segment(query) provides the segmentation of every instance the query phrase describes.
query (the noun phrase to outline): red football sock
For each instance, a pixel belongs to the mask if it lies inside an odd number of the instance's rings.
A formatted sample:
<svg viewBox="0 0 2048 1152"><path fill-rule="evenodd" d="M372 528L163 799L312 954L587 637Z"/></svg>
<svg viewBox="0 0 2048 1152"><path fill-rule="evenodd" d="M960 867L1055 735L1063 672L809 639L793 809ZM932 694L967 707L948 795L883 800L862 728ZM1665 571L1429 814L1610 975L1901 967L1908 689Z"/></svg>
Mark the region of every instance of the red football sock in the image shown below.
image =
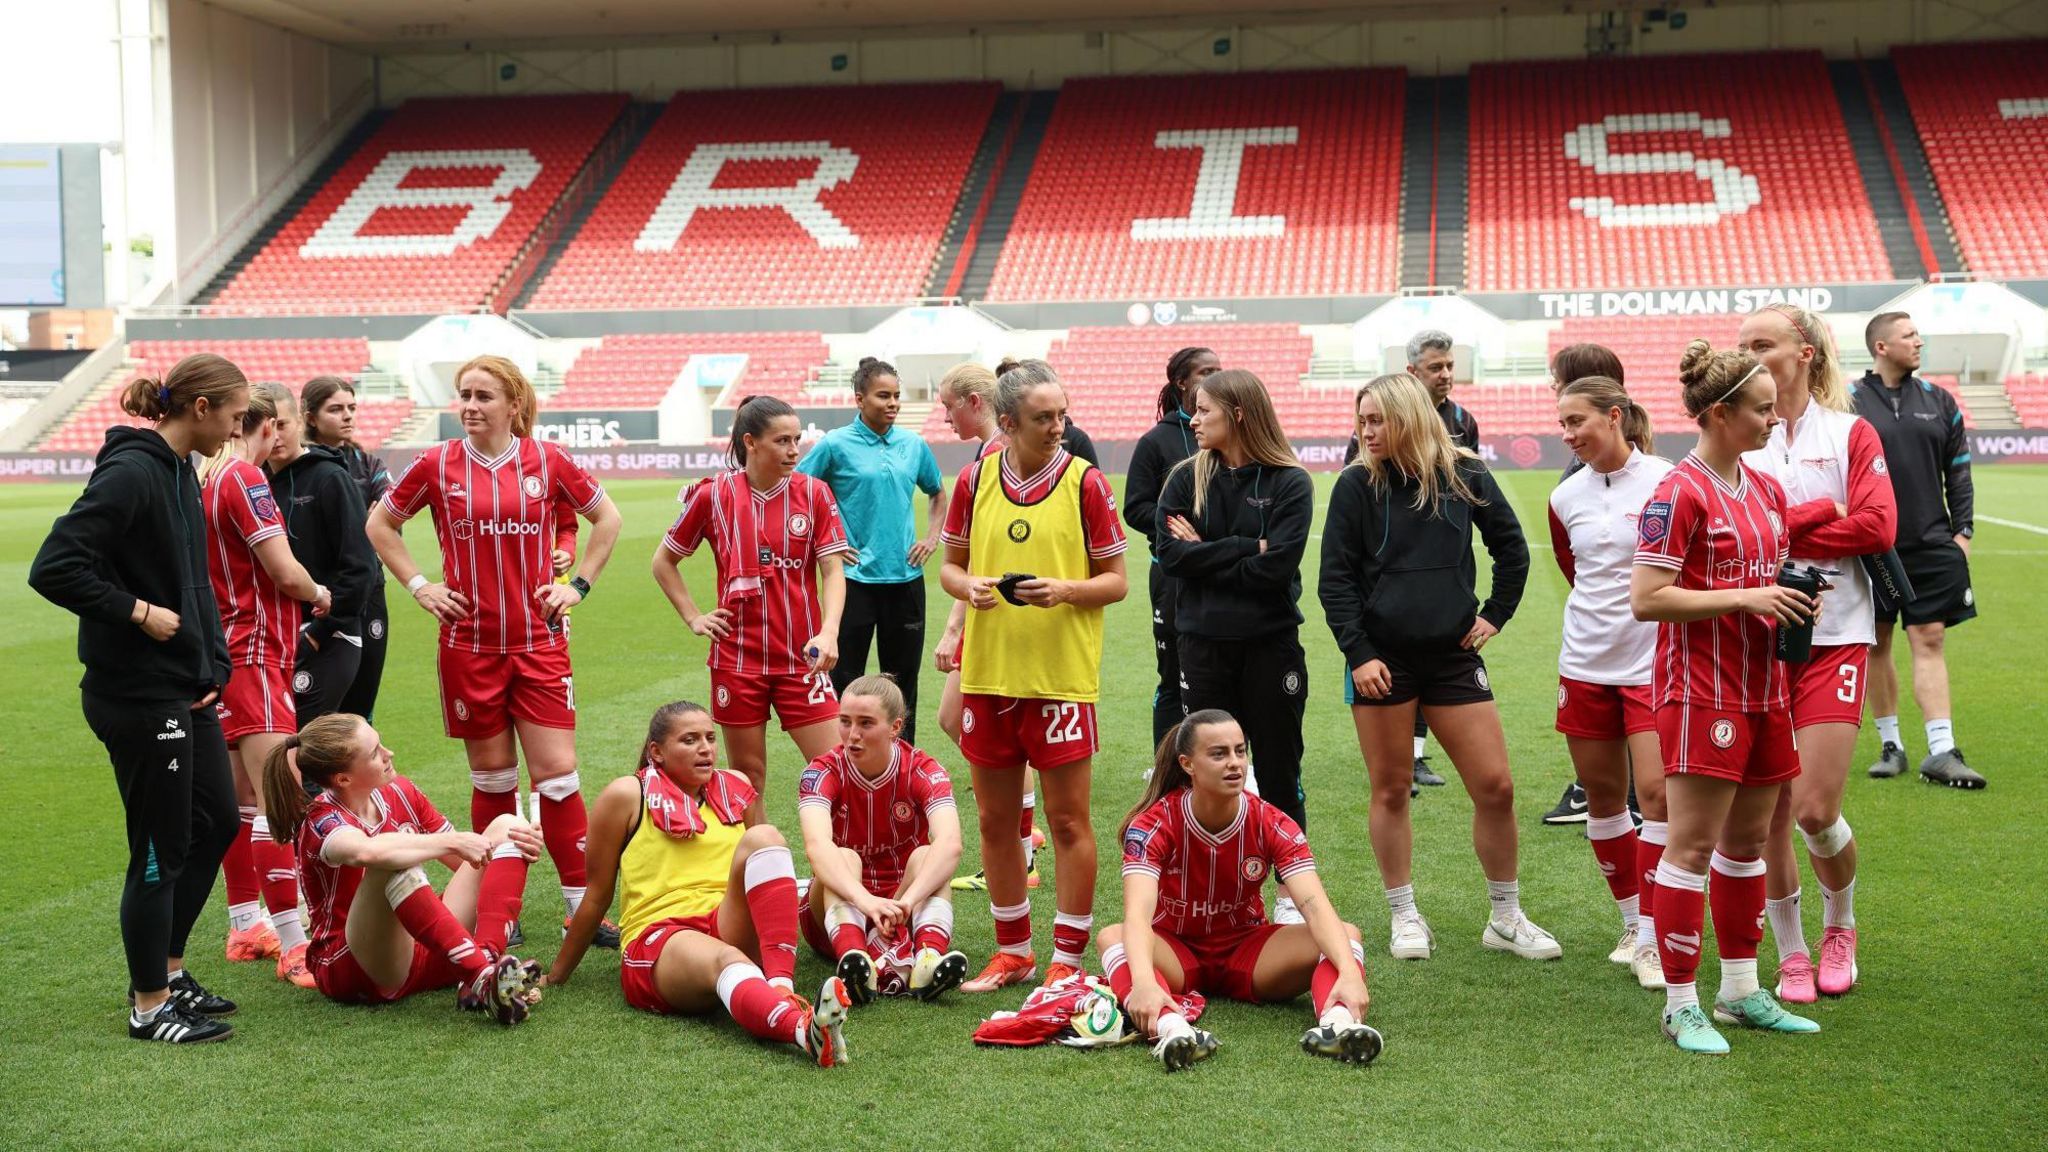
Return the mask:
<svg viewBox="0 0 2048 1152"><path fill-rule="evenodd" d="M927 924L916 928L912 934L913 952L929 948L943 953L950 950L952 939L950 929L939 925Z"/></svg>
<svg viewBox="0 0 2048 1152"><path fill-rule="evenodd" d="M1686 985L1694 982L1700 959L1706 905L1705 877L1676 869L1667 861L1660 863L1657 879L1658 894L1655 904L1655 922L1662 968L1667 984Z"/></svg>
<svg viewBox="0 0 2048 1152"><path fill-rule="evenodd" d="M998 950L1024 956L1032 955L1032 926L1028 900L1014 906L1000 907L991 904L991 912L994 923L994 933Z"/></svg>
<svg viewBox="0 0 2048 1152"><path fill-rule="evenodd" d="M1027 801L1020 811L1019 838L1028 842L1032 837L1035 821L1035 803L1031 803L1031 798L1027 797Z"/></svg>
<svg viewBox="0 0 2048 1152"><path fill-rule="evenodd" d="M293 850L266 835L250 843L250 853L259 881L263 903L272 914L297 910L299 890Z"/></svg>
<svg viewBox="0 0 2048 1152"><path fill-rule="evenodd" d="M472 830L480 833L486 830L494 819L502 815L519 816L519 796L517 790L517 768L503 770L512 774L512 787L504 791L489 791L473 786L471 804Z"/></svg>
<svg viewBox="0 0 2048 1152"><path fill-rule="evenodd" d="M1642 895L1637 870L1639 851L1638 835L1632 830L1616 837L1588 841L1614 899L1618 901Z"/></svg>
<svg viewBox="0 0 2048 1152"><path fill-rule="evenodd" d="M494 956L504 954L510 926L519 917L530 864L514 845L507 843L495 849L483 872L478 896L475 939L479 947Z"/></svg>
<svg viewBox="0 0 2048 1152"><path fill-rule="evenodd" d="M1642 918L1653 918L1655 909L1655 894L1658 888L1656 881L1657 867L1663 856L1664 846L1638 837L1636 848L1636 868L1639 878L1639 913Z"/></svg>
<svg viewBox="0 0 2048 1152"><path fill-rule="evenodd" d="M734 964L721 973L718 982L719 993L733 1019L751 1034L762 1039L787 1043L797 1042L804 1015L801 1003L767 981L753 964Z"/></svg>
<svg viewBox="0 0 2048 1152"><path fill-rule="evenodd" d="M253 821L257 811L255 807L241 807L238 831L221 863L228 904L246 904L258 899L260 888L253 857L252 831Z"/></svg>
<svg viewBox="0 0 2048 1152"><path fill-rule="evenodd" d="M1715 853L1712 864L1712 878L1708 894L1719 954L1723 960L1755 960L1762 937L1766 890L1765 866L1760 859L1737 860Z"/></svg>
<svg viewBox="0 0 2048 1152"><path fill-rule="evenodd" d="M832 936L833 954L835 958L844 956L851 951L867 951L867 932L863 926L844 922L835 929Z"/></svg>
<svg viewBox="0 0 2048 1152"><path fill-rule="evenodd" d="M744 866L745 895L761 954L761 970L768 980L793 980L797 953L799 905L791 854L788 848L780 845L758 849L749 855Z"/></svg>
<svg viewBox="0 0 2048 1152"><path fill-rule="evenodd" d="M393 907L399 922L415 940L443 956L471 978L491 964L471 935L447 909L437 894L422 876L414 889ZM409 877L410 873L393 878L393 885Z"/></svg>
<svg viewBox="0 0 2048 1152"><path fill-rule="evenodd" d="M579 790L570 792L565 799L555 800L542 791L539 801L541 829L546 848L564 887L581 889L586 886L586 862L585 845L588 829L587 807Z"/></svg>
<svg viewBox="0 0 2048 1152"><path fill-rule="evenodd" d="M1337 966L1326 956L1321 956L1312 974L1311 991L1312 1008L1319 1018L1328 1006L1331 993L1339 977Z"/></svg>
<svg viewBox="0 0 2048 1152"><path fill-rule="evenodd" d="M1058 912L1055 917L1053 932L1053 963L1064 963L1080 967L1092 934L1092 915Z"/></svg>
<svg viewBox="0 0 2048 1152"><path fill-rule="evenodd" d="M1111 952L1104 954L1105 971L1112 991L1120 1004L1126 1001L1134 985L1134 977L1126 954L1121 944L1112 946ZM1171 995L1173 990L1164 977L1154 968L1154 980Z"/></svg>

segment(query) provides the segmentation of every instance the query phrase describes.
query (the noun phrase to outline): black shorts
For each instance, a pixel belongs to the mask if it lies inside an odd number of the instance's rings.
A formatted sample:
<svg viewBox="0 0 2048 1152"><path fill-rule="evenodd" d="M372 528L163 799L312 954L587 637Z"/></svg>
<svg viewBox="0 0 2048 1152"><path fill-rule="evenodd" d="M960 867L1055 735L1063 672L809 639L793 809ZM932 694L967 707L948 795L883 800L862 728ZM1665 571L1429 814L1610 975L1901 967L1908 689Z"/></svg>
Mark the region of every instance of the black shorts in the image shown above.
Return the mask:
<svg viewBox="0 0 2048 1152"><path fill-rule="evenodd" d="M1348 667L1344 671L1343 679L1346 703L1359 707L1396 705L1418 700L1423 705L1458 705L1492 701L1494 697L1484 663L1478 652L1455 647L1447 652L1417 653L1381 653L1379 657L1388 667L1392 689L1381 699L1358 698Z"/></svg>
<svg viewBox="0 0 2048 1152"><path fill-rule="evenodd" d="M1900 615L1908 626L1938 623L1952 627L1977 616L1967 558L1959 546L1952 543L1899 551L1900 559L1912 586L1913 596L1901 614L1889 615L1880 610L1877 618L1888 624Z"/></svg>

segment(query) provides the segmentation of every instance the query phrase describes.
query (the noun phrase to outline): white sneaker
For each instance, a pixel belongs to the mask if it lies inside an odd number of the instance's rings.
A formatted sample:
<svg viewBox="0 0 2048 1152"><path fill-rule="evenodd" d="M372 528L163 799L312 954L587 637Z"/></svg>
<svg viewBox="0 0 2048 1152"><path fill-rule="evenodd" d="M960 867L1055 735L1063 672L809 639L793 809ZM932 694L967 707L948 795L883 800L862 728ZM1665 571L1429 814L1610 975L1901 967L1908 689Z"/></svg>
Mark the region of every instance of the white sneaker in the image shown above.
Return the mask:
<svg viewBox="0 0 2048 1152"><path fill-rule="evenodd" d="M1632 958L1632 968L1639 985L1645 990L1664 990L1667 984L1661 969L1661 958L1655 943L1639 943L1634 950Z"/></svg>
<svg viewBox="0 0 2048 1152"><path fill-rule="evenodd" d="M1419 912L1410 912L1396 916L1391 923L1389 950L1393 958L1423 960L1432 958L1434 943L1433 933Z"/></svg>
<svg viewBox="0 0 2048 1152"><path fill-rule="evenodd" d="M1526 959L1547 960L1562 957L1561 947L1552 935L1529 921L1526 916L1516 912L1510 920L1502 922L1489 921L1482 938L1483 945L1491 949L1507 951Z"/></svg>
<svg viewBox="0 0 2048 1152"><path fill-rule="evenodd" d="M1277 925L1304 924L1305 920L1292 898L1284 895L1276 898L1269 919L1270 923Z"/></svg>
<svg viewBox="0 0 2048 1152"><path fill-rule="evenodd" d="M1623 966L1629 966L1633 964L1636 949L1637 929L1631 925L1624 929L1618 943L1608 956L1609 962Z"/></svg>

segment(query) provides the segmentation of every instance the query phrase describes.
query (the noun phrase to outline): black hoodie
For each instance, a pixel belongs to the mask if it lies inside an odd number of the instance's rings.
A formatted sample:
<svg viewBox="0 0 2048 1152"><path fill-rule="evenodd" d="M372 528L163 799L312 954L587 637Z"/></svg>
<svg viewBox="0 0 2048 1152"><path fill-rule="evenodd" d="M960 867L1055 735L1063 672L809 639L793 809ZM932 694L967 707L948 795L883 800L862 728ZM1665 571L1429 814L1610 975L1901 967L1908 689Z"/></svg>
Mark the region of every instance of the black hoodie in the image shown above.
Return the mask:
<svg viewBox="0 0 2048 1152"><path fill-rule="evenodd" d="M1213 639L1250 639L1282 634L1292 637L1303 619L1297 605L1301 592L1300 569L1312 521L1315 500L1313 482L1304 468L1251 464L1235 469L1221 468L1211 477L1202 515L1193 514L1194 464L1172 470L1157 503L1158 556L1162 571L1178 581L1175 624L1178 632ZM1186 517L1203 539L1196 542L1178 540L1164 529L1166 518L1175 515Z"/></svg>
<svg viewBox="0 0 2048 1152"><path fill-rule="evenodd" d="M310 444L298 458L274 471L272 489L286 526L292 552L316 582L329 587L333 603L329 615L317 619L305 605L302 631L323 649L335 632L361 637L361 617L376 581L379 561L366 536L367 512L360 489L337 449Z"/></svg>
<svg viewBox="0 0 2048 1152"><path fill-rule="evenodd" d="M1156 559L1158 552L1156 508L1168 474L1175 465L1193 455L1195 448L1189 415L1176 408L1144 433L1133 449L1127 469L1127 483L1123 503L1123 513L1128 526L1145 535L1148 548Z"/></svg>
<svg viewBox="0 0 2048 1152"><path fill-rule="evenodd" d="M80 687L98 696L149 701L196 701L227 683L231 666L207 567L207 531L196 473L154 429L110 428L84 490L68 512L57 519L31 565L28 584L42 596L79 616L78 655L86 670ZM130 618L138 599L176 611L181 623L166 642L154 641Z"/></svg>
<svg viewBox="0 0 2048 1152"><path fill-rule="evenodd" d="M1387 490L1375 490L1364 465L1346 466L1335 483L1324 529L1319 594L1328 624L1349 668L1356 668L1386 652L1431 652L1457 648L1478 614L1499 630L1513 616L1523 592L1529 568L1529 552L1511 505L1483 463L1466 457L1457 463L1458 472L1482 503L1472 504L1440 492L1435 510L1413 508L1416 482L1397 473ZM1476 525L1492 558L1492 588L1485 606L1478 606L1472 534Z"/></svg>

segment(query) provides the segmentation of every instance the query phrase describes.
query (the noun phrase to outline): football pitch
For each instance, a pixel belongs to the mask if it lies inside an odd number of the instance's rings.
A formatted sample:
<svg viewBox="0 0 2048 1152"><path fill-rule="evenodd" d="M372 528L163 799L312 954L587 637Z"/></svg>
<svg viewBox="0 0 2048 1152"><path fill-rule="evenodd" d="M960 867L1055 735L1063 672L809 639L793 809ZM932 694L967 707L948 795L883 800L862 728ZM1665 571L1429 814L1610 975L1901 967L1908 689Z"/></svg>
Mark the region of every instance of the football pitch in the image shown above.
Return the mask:
<svg viewBox="0 0 2048 1152"><path fill-rule="evenodd" d="M1656 1027L1662 1000L1606 960L1619 920L1579 828L1539 825L1570 773L1562 738L1553 731L1557 627L1566 586L1549 555L1543 512L1553 473L1502 473L1533 549L1532 579L1518 615L1486 652L1516 775L1524 908L1564 944L1563 960L1538 964L1480 948L1486 891L1470 846L1470 805L1455 781L1415 801L1415 887L1439 939L1433 961L1398 963L1385 954L1387 913L1367 841L1364 772L1341 697L1340 664L1313 592L1319 539L1310 543L1302 608L1311 675L1305 772L1312 847L1340 913L1364 929L1372 1013L1388 1047L1366 1070L1307 1057L1297 1047L1309 1007L1213 1003L1205 1023L1223 1043L1216 1059L1170 1078L1142 1050L977 1049L969 1035L982 1015L1018 1004L1022 991L858 1008L847 1026L853 1063L830 1071L750 1039L728 1020L660 1018L628 1009L617 986L617 953L592 950L569 987L550 989L529 1023L509 1031L455 1010L452 990L377 1009L338 1006L276 980L268 964L230 966L220 958L227 911L218 889L194 936L188 962L203 982L242 1004L231 1041L188 1050L130 1041L121 1026L125 979L115 918L124 859L112 773L79 714L74 620L26 588L27 563L75 487L0 485L0 613L9 621L0 668L0 1148L735 1148L1418 1147L2036 1147L2047 1124L2043 867L2037 833L2048 787L2026 748L2048 731L2041 665L2048 648L2048 467L1980 468L1973 578L1982 616L1949 637L1958 742L1991 785L1980 794L1864 775L1877 748L1866 723L1844 807L1860 846L1860 989L1814 1007L1818 1037L1728 1033L1734 1052L1718 1060L1680 1055ZM674 481L613 483L627 528L608 571L572 626L585 795L634 766L649 713L665 700L706 697L705 643L677 621L648 575L649 558L676 510ZM1115 828L1142 788L1153 681L1142 545L1133 543L1131 597L1109 611L1093 814L1100 854L1097 926L1120 913ZM458 821L468 808L462 748L440 732L429 618L393 588L392 647L376 721L403 771ZM546 962L556 949L562 905L551 867L538 864L527 892L525 954ZM977 867L968 772L934 721L940 680L926 665L924 743L955 775L969 841L963 871ZM769 816L795 841L796 752L771 732ZM958 893L958 941L977 969L993 947L985 896ZM1039 957L1049 956L1053 873L1033 900ZM1913 764L1926 752L1910 695L1901 708ZM798 987L812 991L828 967L805 948ZM685 564L694 589L710 588L708 549ZM1817 947L1821 900L1809 877L1806 932ZM928 642L949 608L933 572ZM424 521L407 535L416 552L433 550Z"/></svg>

